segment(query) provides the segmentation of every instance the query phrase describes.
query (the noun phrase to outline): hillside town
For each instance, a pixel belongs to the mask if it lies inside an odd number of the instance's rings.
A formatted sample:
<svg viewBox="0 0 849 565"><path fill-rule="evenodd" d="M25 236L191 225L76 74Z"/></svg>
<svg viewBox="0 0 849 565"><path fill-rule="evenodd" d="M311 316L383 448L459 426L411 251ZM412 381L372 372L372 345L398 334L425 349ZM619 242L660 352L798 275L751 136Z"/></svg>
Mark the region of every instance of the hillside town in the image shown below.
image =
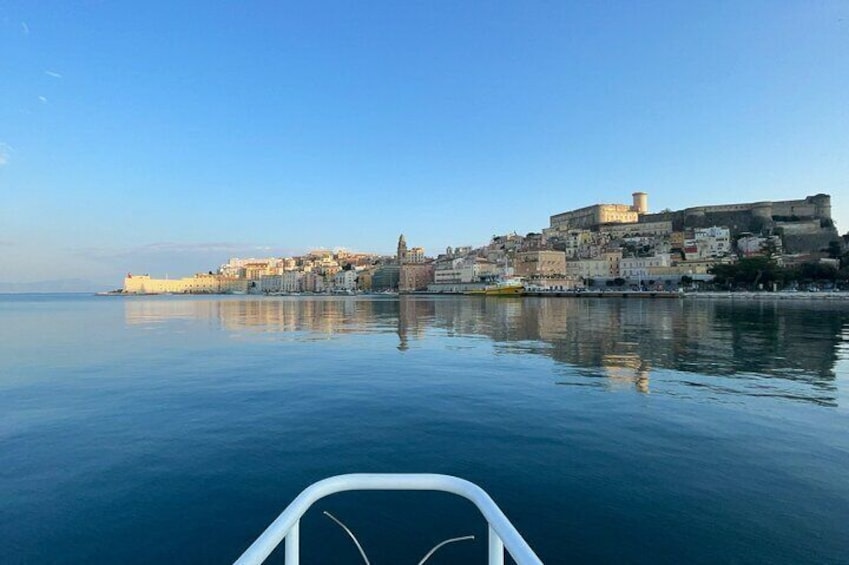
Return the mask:
<svg viewBox="0 0 849 565"><path fill-rule="evenodd" d="M798 200L695 207L677 211L649 212L647 193L634 192L631 204L598 204L552 215L546 228L523 235L512 233L493 236L486 246L451 246L435 256L428 256L422 247L409 246L404 235L399 236L394 256L321 250L296 257L232 258L216 270L178 279L155 279L146 274L127 274L121 293L130 294L190 293L271 294L381 292L474 293L498 281L519 280L526 291L538 292L609 288L658 291L714 285L748 284L751 290L776 290L779 285L799 285L799 271L806 275L802 282L811 285L822 279L832 286L847 272L847 236L840 237L832 221L830 195L819 194Z"/></svg>

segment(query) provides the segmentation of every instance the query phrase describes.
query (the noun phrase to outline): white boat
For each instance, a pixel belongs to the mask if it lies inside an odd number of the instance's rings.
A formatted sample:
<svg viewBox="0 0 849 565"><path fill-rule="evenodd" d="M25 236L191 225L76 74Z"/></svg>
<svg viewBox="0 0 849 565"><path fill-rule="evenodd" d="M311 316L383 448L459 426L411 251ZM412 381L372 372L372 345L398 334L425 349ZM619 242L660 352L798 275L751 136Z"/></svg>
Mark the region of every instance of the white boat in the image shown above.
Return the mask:
<svg viewBox="0 0 849 565"><path fill-rule="evenodd" d="M435 474L348 474L331 477L313 484L300 493L237 560L234 565L260 565L283 541L286 565L298 565L300 556L300 519L315 502L329 495L340 492L360 490L375 491L399 490L416 491L441 491L464 497L476 506L488 523L488 565L504 565L505 550L518 565L539 565L543 563L493 500L483 489L473 483L454 476ZM423 565L436 551L446 544L471 538L471 535L447 540L437 545L426 554L418 565ZM369 563L363 548L349 529L330 514L325 513L343 528L356 544L365 563Z"/></svg>

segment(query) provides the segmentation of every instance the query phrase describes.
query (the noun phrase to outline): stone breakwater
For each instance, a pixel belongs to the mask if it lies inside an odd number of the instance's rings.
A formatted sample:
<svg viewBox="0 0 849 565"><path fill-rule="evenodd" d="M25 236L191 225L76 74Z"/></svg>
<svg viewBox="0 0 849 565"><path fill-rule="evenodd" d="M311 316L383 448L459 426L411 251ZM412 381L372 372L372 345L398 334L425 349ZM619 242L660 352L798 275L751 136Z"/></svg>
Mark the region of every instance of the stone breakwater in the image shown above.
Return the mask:
<svg viewBox="0 0 849 565"><path fill-rule="evenodd" d="M744 300L784 300L807 301L841 301L849 303L849 292L694 292L683 295L688 298L703 299L721 299Z"/></svg>

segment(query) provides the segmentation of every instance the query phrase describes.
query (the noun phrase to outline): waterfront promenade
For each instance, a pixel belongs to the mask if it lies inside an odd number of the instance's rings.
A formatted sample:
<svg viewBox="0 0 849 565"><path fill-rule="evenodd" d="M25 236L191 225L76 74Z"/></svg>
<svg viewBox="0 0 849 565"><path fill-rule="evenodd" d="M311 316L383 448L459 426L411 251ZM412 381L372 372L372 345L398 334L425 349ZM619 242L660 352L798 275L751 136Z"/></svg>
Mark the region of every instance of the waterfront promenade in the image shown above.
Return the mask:
<svg viewBox="0 0 849 565"><path fill-rule="evenodd" d="M580 291L527 291L522 296L539 297L587 298L619 298L652 299L659 298L743 300L781 300L814 301L833 300L849 302L849 292L770 292L766 291L754 292L706 291L690 292L668 291L628 291L594 290L584 290Z"/></svg>
<svg viewBox="0 0 849 565"><path fill-rule="evenodd" d="M707 291L705 292L691 292L684 295L689 298L706 299L760 300L787 300L810 301L836 300L841 301L849 301L849 292L843 291L833 292L829 291L807 292L737 292Z"/></svg>

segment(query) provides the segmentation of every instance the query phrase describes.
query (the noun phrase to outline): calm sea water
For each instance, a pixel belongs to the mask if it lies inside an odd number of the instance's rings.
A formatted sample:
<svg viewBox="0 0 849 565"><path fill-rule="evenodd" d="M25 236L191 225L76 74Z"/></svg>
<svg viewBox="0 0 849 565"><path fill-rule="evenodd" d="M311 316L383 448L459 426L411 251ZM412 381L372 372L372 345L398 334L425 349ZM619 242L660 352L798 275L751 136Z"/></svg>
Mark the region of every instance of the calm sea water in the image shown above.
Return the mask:
<svg viewBox="0 0 849 565"><path fill-rule="evenodd" d="M460 475L480 484L493 496L545 562L654 563L847 563L849 554L849 305L610 299L510 299L471 297L334 298L9 296L0 296L0 563L226 563L235 559L304 486L327 476L347 472L436 472ZM447 495L343 494L322 501L302 522L303 563L359 563L358 552L342 530L320 513L327 509L356 532L373 563L416 564L432 545L449 537L474 534L478 540L444 547L429 563L484 562L486 528L470 506Z"/></svg>

